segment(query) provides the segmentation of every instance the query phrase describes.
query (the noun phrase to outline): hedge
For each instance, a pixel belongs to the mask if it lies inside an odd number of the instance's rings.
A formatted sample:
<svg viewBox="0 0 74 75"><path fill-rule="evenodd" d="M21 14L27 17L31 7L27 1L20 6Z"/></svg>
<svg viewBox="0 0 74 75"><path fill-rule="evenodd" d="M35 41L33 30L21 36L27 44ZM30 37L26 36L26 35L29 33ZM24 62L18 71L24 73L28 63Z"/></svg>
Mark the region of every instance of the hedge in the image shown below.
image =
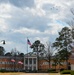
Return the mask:
<svg viewBox="0 0 74 75"><path fill-rule="evenodd" d="M70 70L65 70L61 71L61 74L71 74L72 71Z"/></svg>
<svg viewBox="0 0 74 75"><path fill-rule="evenodd" d="M60 72L62 73L60 74L69 74L74 75L74 71L70 70L64 70Z"/></svg>
<svg viewBox="0 0 74 75"><path fill-rule="evenodd" d="M72 70L71 75L74 75L74 71L73 72Z"/></svg>

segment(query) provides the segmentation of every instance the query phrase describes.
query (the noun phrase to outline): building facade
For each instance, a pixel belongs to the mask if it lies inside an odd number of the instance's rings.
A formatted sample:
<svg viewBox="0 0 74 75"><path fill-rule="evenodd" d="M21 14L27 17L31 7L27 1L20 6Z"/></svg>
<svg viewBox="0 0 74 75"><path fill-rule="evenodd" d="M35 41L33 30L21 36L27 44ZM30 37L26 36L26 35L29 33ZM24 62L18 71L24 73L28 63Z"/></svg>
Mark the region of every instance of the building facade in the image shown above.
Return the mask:
<svg viewBox="0 0 74 75"><path fill-rule="evenodd" d="M23 63L23 57L17 57L5 56L0 56L0 69L4 69L10 71L18 71L23 70L23 64L20 64L17 62L22 61ZM13 62L10 60L14 59L16 61Z"/></svg>
<svg viewBox="0 0 74 75"><path fill-rule="evenodd" d="M25 55L24 58L24 70L26 70L27 72L27 70L31 71L38 70L38 67L37 56L33 54L29 53Z"/></svg>
<svg viewBox="0 0 74 75"><path fill-rule="evenodd" d="M37 57L36 53L31 52L29 53L24 55L24 57L16 56L18 57L6 56L0 56L0 69L5 69L11 71L20 71L25 70L36 71L34 70L38 71L36 70L41 70L45 71L49 69L49 68L53 69L57 68L55 69L66 69L67 68L67 64L66 61L61 62L62 65L58 65L56 66L52 65L54 64L53 60L50 61L50 65L49 63L46 59L45 61L45 57L41 58L42 57ZM74 70L74 48L71 53L72 53L70 57L69 58L68 62L70 63L69 66L71 66L71 70ZM10 60L14 59L14 61L12 61ZM21 62L22 62L22 63L21 64Z"/></svg>
<svg viewBox="0 0 74 75"><path fill-rule="evenodd" d="M54 69L58 69L56 70L61 69L67 69L67 63L66 61L62 61L61 64L63 65L59 65L59 64L55 66L56 65L52 65L54 64L53 60L50 61L50 65L49 62L44 58L46 57L40 58L42 57L37 57L37 55L35 53L34 55L32 51L30 54L29 52L27 56L27 53L24 57L24 70L33 70L31 71L36 70L44 70L45 71L49 69L49 68ZM74 48L71 53L72 53L71 56L70 56L68 61L69 65L68 66L71 67L71 70L74 70ZM35 62L35 63L34 64L34 62Z"/></svg>

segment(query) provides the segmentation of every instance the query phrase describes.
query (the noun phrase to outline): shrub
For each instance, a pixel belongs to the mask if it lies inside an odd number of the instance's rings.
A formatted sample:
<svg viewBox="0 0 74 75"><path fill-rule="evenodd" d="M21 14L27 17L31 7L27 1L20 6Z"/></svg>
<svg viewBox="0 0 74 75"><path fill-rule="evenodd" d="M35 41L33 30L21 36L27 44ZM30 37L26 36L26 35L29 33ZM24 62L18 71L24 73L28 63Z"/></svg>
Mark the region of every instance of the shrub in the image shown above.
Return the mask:
<svg viewBox="0 0 74 75"><path fill-rule="evenodd" d="M74 75L74 71L70 70L64 70L60 72L62 73L60 74L69 74Z"/></svg>
<svg viewBox="0 0 74 75"><path fill-rule="evenodd" d="M71 75L74 75L74 71L73 72L72 70Z"/></svg>
<svg viewBox="0 0 74 75"><path fill-rule="evenodd" d="M62 69L59 70L61 71L66 70L62 68Z"/></svg>
<svg viewBox="0 0 74 75"><path fill-rule="evenodd" d="M0 69L0 72L6 72L6 70L4 69Z"/></svg>
<svg viewBox="0 0 74 75"><path fill-rule="evenodd" d="M60 74L71 74L71 70L64 70L60 72L62 73Z"/></svg>
<svg viewBox="0 0 74 75"><path fill-rule="evenodd" d="M54 69L48 69L48 71L46 72L54 73L58 72Z"/></svg>

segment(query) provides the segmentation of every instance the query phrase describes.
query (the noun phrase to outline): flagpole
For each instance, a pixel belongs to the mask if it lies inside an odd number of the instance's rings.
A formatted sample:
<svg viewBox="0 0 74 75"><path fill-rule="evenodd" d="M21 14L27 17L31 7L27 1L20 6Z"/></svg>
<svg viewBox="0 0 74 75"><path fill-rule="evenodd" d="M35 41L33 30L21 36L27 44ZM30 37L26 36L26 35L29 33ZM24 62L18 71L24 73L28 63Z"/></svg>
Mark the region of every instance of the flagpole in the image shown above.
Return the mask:
<svg viewBox="0 0 74 75"><path fill-rule="evenodd" d="M31 44L27 36L27 53L28 65L28 71L29 69L29 56L28 53L29 55L28 50L28 45L32 46L31 45Z"/></svg>
<svg viewBox="0 0 74 75"><path fill-rule="evenodd" d="M27 38L27 56L28 62L29 63L28 55L28 36ZM30 65L28 64L28 66ZM30 68L28 68L28 69L29 69Z"/></svg>
<svg viewBox="0 0 74 75"><path fill-rule="evenodd" d="M28 42L27 44L27 58L28 56ZM27 39L28 41L28 36Z"/></svg>

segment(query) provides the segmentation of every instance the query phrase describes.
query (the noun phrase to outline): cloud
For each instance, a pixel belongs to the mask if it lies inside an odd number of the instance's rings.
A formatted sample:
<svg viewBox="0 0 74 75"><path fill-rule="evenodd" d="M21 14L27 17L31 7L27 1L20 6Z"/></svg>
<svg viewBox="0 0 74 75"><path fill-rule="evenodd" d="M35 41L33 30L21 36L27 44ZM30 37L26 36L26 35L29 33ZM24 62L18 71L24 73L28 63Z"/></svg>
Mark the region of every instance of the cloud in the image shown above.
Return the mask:
<svg viewBox="0 0 74 75"><path fill-rule="evenodd" d="M15 1L17 0L0 0L0 3L9 3L17 7L34 7L34 0L21 0Z"/></svg>
<svg viewBox="0 0 74 75"><path fill-rule="evenodd" d="M11 11L13 11L13 12L8 13L11 15L11 18L10 19L9 18L5 20L7 21L7 24L10 25L11 28L14 28L17 29L21 27L27 27L27 28L31 28L31 29L39 29L39 30L44 31L46 28L48 28L47 24L51 21L51 19L49 19L46 17L45 16L41 16L37 14L37 12L35 12L35 15L34 15L34 12L32 11L32 9L29 9L29 8L28 9L25 8L23 11L22 9L19 9L13 6ZM13 11L13 9L15 10ZM17 14L17 12L19 13ZM36 10L36 11L38 11ZM19 25L19 26L18 26Z"/></svg>
<svg viewBox="0 0 74 75"><path fill-rule="evenodd" d="M51 12L55 14L60 11L60 7L58 6L53 5L55 4L46 3L42 5L44 6L42 7L43 9L44 10L49 13L51 13Z"/></svg>
<svg viewBox="0 0 74 75"><path fill-rule="evenodd" d="M7 43L4 47L5 47L6 51L10 51L11 49L16 47L18 50L23 52L26 53L26 51L27 47L26 49L27 36L30 40L32 44L34 41L38 39L43 43L45 44L47 40L49 43L49 41L54 42L55 38L58 36L58 32L65 26L68 26L68 24L64 23L72 19L72 15L73 16L71 12L70 11L70 7L71 9L74 5L74 1L72 0L61 0L63 1L55 0L51 0L53 1L47 0L17 0L19 1L15 0L0 0L0 40L5 39Z"/></svg>

